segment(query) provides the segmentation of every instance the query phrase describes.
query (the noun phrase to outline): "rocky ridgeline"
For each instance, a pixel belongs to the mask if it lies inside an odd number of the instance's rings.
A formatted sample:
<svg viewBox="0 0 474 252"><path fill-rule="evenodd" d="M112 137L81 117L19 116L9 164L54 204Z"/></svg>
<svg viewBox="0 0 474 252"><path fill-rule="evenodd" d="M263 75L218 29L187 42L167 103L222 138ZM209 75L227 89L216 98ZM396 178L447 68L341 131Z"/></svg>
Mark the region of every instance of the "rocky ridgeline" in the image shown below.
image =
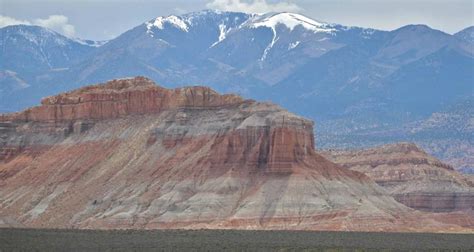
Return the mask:
<svg viewBox="0 0 474 252"><path fill-rule="evenodd" d="M396 144L385 145L375 148L365 149L362 151L353 151L353 152L341 150L333 150L329 152L336 157L340 155L347 155L347 162L341 163L342 166L348 168L364 165L368 165L373 168L382 165L387 165L396 166L404 164L410 164L414 166L421 165L435 166L449 170L454 170L453 167L429 155L413 143L398 143Z"/></svg>
<svg viewBox="0 0 474 252"><path fill-rule="evenodd" d="M28 109L19 113L8 114L0 117L0 121L19 121L26 122L30 121L51 122L60 122L76 120L91 120L110 119L135 114L140 114L157 113L164 110L179 108L203 108L221 106L229 106L251 101L244 101L241 97L234 95L220 95L208 87L202 87L198 86L174 89L170 90L158 86L152 81L143 77L137 77L128 79L114 80L103 84L85 87L74 91L50 97L44 98L41 102L42 105Z"/></svg>

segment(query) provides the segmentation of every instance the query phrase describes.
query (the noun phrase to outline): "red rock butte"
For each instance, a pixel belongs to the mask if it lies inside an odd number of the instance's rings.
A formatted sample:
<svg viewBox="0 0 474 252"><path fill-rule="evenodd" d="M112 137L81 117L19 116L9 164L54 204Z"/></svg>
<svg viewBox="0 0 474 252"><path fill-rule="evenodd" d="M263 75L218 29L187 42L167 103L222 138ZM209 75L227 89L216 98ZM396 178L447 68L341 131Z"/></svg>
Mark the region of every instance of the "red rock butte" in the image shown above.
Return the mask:
<svg viewBox="0 0 474 252"><path fill-rule="evenodd" d="M158 86L152 81L143 77L138 77L127 79L113 80L104 84L89 86L70 92L45 98L41 102L41 106L31 108L19 113L8 114L0 116L0 122L29 123L49 123L52 131L58 131L58 124L70 125L63 129L63 133L80 132L97 121L135 115L158 114L162 112L180 109L185 110L209 110L242 106L250 106L255 102L251 100L245 100L236 95L221 95L207 87L198 86L173 89L166 89ZM259 166L265 163L269 171L289 171L294 162L302 159L302 155L314 150L312 122L305 119L287 115L285 123L285 114L276 118L272 118L271 125L258 126L249 124L246 129L233 132L230 136L229 145L242 140L248 145L256 145L251 140L263 141L268 140L266 148L257 151L247 157L247 162ZM163 140L166 147L175 146L177 141L184 140L173 136L167 137ZM5 149L19 151L13 145L11 149L5 148L0 158L14 157L9 153L5 153ZM148 142L152 141L156 136L151 136Z"/></svg>
<svg viewBox="0 0 474 252"><path fill-rule="evenodd" d="M0 117L0 219L26 227L83 228L141 228L211 228L406 231L438 231L461 232L471 231L474 224L473 218L462 214L448 216L418 212L399 203L369 178L361 173L340 167L317 154L314 147L313 123L272 104L245 100L235 95L221 95L206 87L191 87L168 89L157 86L150 80L143 77L115 80L43 99L40 106Z"/></svg>

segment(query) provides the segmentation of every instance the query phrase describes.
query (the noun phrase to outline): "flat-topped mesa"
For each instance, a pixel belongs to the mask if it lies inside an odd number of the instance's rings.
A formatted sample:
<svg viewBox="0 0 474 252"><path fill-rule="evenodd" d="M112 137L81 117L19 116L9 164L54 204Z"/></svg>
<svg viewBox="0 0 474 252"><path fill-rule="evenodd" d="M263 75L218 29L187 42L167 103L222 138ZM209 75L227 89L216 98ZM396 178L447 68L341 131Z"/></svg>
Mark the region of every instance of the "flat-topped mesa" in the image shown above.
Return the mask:
<svg viewBox="0 0 474 252"><path fill-rule="evenodd" d="M45 98L41 102L41 106L34 107L18 113L9 114L0 116L0 121L33 121L46 122L50 121L59 122L75 120L100 119L107 119L116 118L128 115L137 114L157 113L164 110L184 107L193 108L208 108L220 106L224 106L237 105L247 101L236 95L221 95L209 88L200 86L179 88L175 89L166 89L158 86L152 81L144 77L134 77L136 78L121 79L113 80L102 84L84 87L73 91Z"/></svg>
<svg viewBox="0 0 474 252"><path fill-rule="evenodd" d="M221 95L207 87L189 87L170 89L157 86L153 81L143 77L114 80L102 84L85 87L65 93L43 99L40 106L31 108L19 113L4 115L0 120L0 136L5 136L0 141L0 161L10 160L24 151L36 152L40 149L46 149L69 137L86 132L100 122L124 118L130 115L145 117L159 122L146 141L151 144L158 140L166 149L179 149L181 144L203 138L217 138L215 149L216 155L211 156L212 163L219 167L245 164L249 170L262 170L273 173L284 173L293 172L294 168L302 163L305 158L314 152L313 122L290 113L276 105L269 103L261 103L244 99L236 95Z"/></svg>

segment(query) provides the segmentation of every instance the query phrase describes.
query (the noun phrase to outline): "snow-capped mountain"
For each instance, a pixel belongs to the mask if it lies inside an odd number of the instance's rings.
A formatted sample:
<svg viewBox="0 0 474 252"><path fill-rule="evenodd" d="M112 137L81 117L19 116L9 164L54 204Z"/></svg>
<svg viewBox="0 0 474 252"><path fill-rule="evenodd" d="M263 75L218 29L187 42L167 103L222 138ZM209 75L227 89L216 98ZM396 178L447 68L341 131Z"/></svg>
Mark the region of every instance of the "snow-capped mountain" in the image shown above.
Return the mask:
<svg viewBox="0 0 474 252"><path fill-rule="evenodd" d="M245 92L249 90L249 85L260 86L274 85L286 78L290 73L310 60L352 42L355 36L358 40L366 40L384 33L380 31L338 25L315 21L301 15L292 13L247 14L243 13L212 11L208 10L177 16L158 17L128 31L101 48L97 54L110 54L109 50L121 49L115 52L114 58L124 57L133 61L138 60L149 67L135 69L138 64L116 66L126 71L154 76L163 83L172 83L180 85L192 83L211 83L222 86L221 90ZM81 66L88 75L80 75L82 81L88 82L95 81L95 73L103 75L102 67L108 68L110 63L96 62L96 64L85 64Z"/></svg>
<svg viewBox="0 0 474 252"><path fill-rule="evenodd" d="M422 81L416 86L426 88L432 85L415 76L423 72L412 73L414 69L431 69L442 76L450 76L448 60L464 62L459 69L464 70L473 57L472 43L458 39L454 36L420 25L410 25L390 32L328 23L314 20L299 14L285 13L252 14L206 10L178 16L174 15L152 19L128 31L99 47L94 43L68 39L48 30L34 33L43 39L39 46L31 36L25 36L25 29L42 29L37 27L15 26L1 29L9 44L21 48L4 50L2 57L7 59L1 70L15 72L18 79L24 76L40 76L48 72L47 79L36 78L25 80L25 86L42 86L42 90L35 90L37 97L51 94L53 90L60 91L86 84L124 76L143 75L148 76L167 86L198 84L210 85L222 92L237 92L250 97L271 99L308 116L329 117L379 103L385 103L384 99L400 102L394 93L404 94L409 93L413 81ZM454 96L461 95L469 85L463 84L470 73L461 72L452 77L460 76L458 84L464 88L448 92ZM21 50L29 50L38 60L28 60L19 56L7 56ZM431 109L422 112L428 114L441 106L439 101L447 99L430 99ZM34 104L37 100L32 99L12 109ZM11 43L17 37L24 38L25 44ZM338 96L339 103L333 106L333 96ZM364 106L352 104L363 100ZM320 109L301 109L307 106ZM51 72L58 69L61 74ZM51 88L43 88L45 83ZM27 52L21 54L30 57ZM392 90L389 96L386 90ZM282 92L289 95L281 96Z"/></svg>
<svg viewBox="0 0 474 252"><path fill-rule="evenodd" d="M2 64L2 69L7 69L11 71L20 72L30 71L35 72L69 67L75 61L82 59L84 54L90 49L90 46L68 38L48 29L37 26L21 25L14 25L0 29L0 41Z"/></svg>
<svg viewBox="0 0 474 252"><path fill-rule="evenodd" d="M24 92L22 90L38 83L43 83L52 79L52 75L67 71L70 66L83 60L94 49L95 43L91 41L87 42L68 38L49 29L37 26L23 25L14 25L5 27L0 29L0 92L0 97L2 101L0 104L0 110L9 110L19 106L23 106L23 102L15 96L9 99L3 97L10 97L11 92ZM21 95L24 100L26 98Z"/></svg>
<svg viewBox="0 0 474 252"><path fill-rule="evenodd" d="M144 75L167 87L203 84L222 92L234 92L249 98L274 101L293 111L313 119L320 125L316 130L317 134L335 134L343 140L345 135L360 132L363 139L376 144L401 136L393 130L390 137L381 138L370 133L378 130L396 129L401 125L416 120L421 120L472 95L474 52L473 42L466 38L471 28L452 36L424 25L408 25L392 31L386 31L322 22L294 13L278 13L252 14L206 10L177 16L157 17L129 30L102 45L67 38L46 31L34 33L44 42L24 36L25 29L41 29L26 26L8 27L0 29L3 38L0 83L4 94L0 99L0 110L16 110L39 103L41 97L84 85L127 76ZM323 140L319 146L326 146Z"/></svg>

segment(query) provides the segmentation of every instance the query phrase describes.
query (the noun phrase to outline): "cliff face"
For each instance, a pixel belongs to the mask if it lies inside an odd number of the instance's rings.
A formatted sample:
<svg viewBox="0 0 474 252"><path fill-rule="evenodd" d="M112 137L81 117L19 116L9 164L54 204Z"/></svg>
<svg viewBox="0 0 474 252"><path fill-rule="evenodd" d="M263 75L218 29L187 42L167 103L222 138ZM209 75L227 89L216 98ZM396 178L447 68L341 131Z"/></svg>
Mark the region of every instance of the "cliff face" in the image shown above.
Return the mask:
<svg viewBox="0 0 474 252"><path fill-rule="evenodd" d="M41 106L17 113L2 116L0 122L0 218L13 220L28 227L121 228L229 228L274 229L353 230L376 230L461 231L472 230L474 220L468 216L447 218L415 212L394 200L363 174L339 167L314 152L313 122L292 114L272 104L255 102L231 95L220 95L207 88L195 87L170 90L159 87L145 78L133 78L92 86L44 99Z"/></svg>
<svg viewBox="0 0 474 252"><path fill-rule="evenodd" d="M157 113L164 110L191 107L200 107L204 108L209 107L226 106L238 104L244 102L242 98L234 95L219 95L214 91L207 87L201 87L183 88L171 90L156 86L152 80L142 77L128 79L114 80L109 82L104 85L98 85L85 87L71 92L49 97L43 99L40 106L31 108L19 113L0 116L0 121L19 121L26 122L30 121L43 122L61 122L85 119L112 119L134 114L144 114Z"/></svg>
<svg viewBox="0 0 474 252"><path fill-rule="evenodd" d="M376 182L383 187L398 201L408 206L419 210L437 212L466 211L470 211L474 210L474 183L464 176L456 171L450 166L431 156L426 153L413 144L407 143L387 145L364 150L350 151L329 151L323 152L324 156L346 168L364 173L370 177Z"/></svg>

